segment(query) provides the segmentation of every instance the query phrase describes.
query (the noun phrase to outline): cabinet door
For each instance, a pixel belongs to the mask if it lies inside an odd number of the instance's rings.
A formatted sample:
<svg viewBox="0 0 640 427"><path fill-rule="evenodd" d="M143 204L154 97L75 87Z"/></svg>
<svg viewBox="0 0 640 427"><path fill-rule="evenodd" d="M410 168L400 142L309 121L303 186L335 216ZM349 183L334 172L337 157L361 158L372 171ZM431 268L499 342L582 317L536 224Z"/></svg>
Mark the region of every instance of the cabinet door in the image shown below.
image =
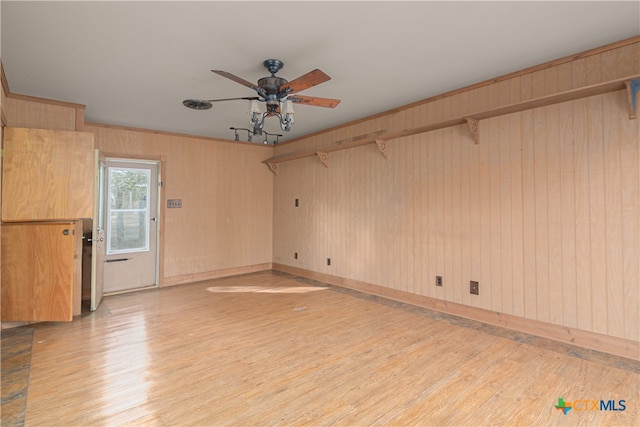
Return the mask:
<svg viewBox="0 0 640 427"><path fill-rule="evenodd" d="M1 319L8 321L71 321L73 315L74 276L76 237L74 233L75 223L16 223L2 225L1 246L2 265L1 278Z"/></svg>
<svg viewBox="0 0 640 427"><path fill-rule="evenodd" d="M93 156L94 150L93 133L39 129L5 128L2 179L2 221L18 221L90 218L93 213Z"/></svg>

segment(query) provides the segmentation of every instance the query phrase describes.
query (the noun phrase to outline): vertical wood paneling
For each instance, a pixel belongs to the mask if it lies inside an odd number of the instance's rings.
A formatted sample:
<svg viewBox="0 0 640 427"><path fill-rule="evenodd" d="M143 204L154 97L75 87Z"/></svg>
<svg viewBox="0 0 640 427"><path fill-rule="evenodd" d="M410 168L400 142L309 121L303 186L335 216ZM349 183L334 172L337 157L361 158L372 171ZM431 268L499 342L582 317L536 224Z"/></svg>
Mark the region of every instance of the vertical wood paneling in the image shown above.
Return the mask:
<svg viewBox="0 0 640 427"><path fill-rule="evenodd" d="M512 305L513 315L522 316L522 318L525 314L524 265L523 253L524 249L523 234L523 223L524 215L523 211L522 162L522 155L521 114L511 114L509 122L510 126L509 133L509 141L511 150L510 157L510 161L511 169L510 173L511 179L511 247L512 269L511 288L512 286Z"/></svg>
<svg viewBox="0 0 640 427"><path fill-rule="evenodd" d="M549 204L548 194L547 141L547 126L545 109L533 109L534 163L535 197L535 251L536 265L535 276L536 280L537 320L550 321L549 294L549 220L548 216ZM544 91L544 76L540 71L538 81L534 81L534 93Z"/></svg>
<svg viewBox="0 0 640 427"><path fill-rule="evenodd" d="M560 143L559 138L558 105L553 105L543 108L545 116L544 120L546 124L544 138L546 145L545 159L547 174L545 178L547 194L543 197L548 201L546 214L548 230L546 254L548 258L548 269L546 278L548 291L549 321L558 324L562 324L562 270L561 227L560 166ZM545 70L545 94L556 93L562 85L570 85L571 79L570 69L557 67L553 67Z"/></svg>
<svg viewBox="0 0 640 427"><path fill-rule="evenodd" d="M444 276L447 280L452 281L453 286L447 286L443 288L444 292L444 299L450 300L453 298L454 278L454 253L453 248L455 237L454 231L453 204L455 188L453 178L454 171L453 158L453 145L451 128L442 129L443 147L443 214L442 243L444 263ZM451 110L450 98L445 99L444 108L445 114L449 114Z"/></svg>
<svg viewBox="0 0 640 427"><path fill-rule="evenodd" d="M449 276L453 286L449 286L445 289L451 290L448 299L458 303L462 301L462 289L461 284L463 280L462 271L462 265L466 260L462 260L462 244L465 237L462 225L461 196L462 191L461 186L462 169L461 160L461 145L470 143L460 139L455 132L456 128L450 128L451 143L451 215L451 225L452 227L450 236L452 236L451 240L451 275Z"/></svg>
<svg viewBox="0 0 640 427"><path fill-rule="evenodd" d="M590 245L591 287L593 302L592 308L593 331L607 334L607 327L606 310L601 309L599 305L608 306L607 298L606 245L605 196L605 174L603 128L602 107L602 96L587 98L588 124L587 128L588 134L589 166L590 220Z"/></svg>
<svg viewBox="0 0 640 427"><path fill-rule="evenodd" d="M624 337L624 310L618 310L617 307L624 307L624 294L622 240L622 195L621 182L620 135L621 127L616 124L621 121L611 100L615 100L615 96L603 96L603 133L604 139L605 201L606 259L607 305L607 334L619 337Z"/></svg>
<svg viewBox="0 0 640 427"><path fill-rule="evenodd" d="M566 63L555 67L557 71L555 74L553 83L549 83L551 82L550 76L546 76L545 79L547 85L552 85L558 91L564 91L571 90L573 82L572 73L572 67L571 63Z"/></svg>
<svg viewBox="0 0 640 427"><path fill-rule="evenodd" d="M511 188L514 184L511 174L512 170L511 165L512 161L511 156L511 145L515 142L511 141L510 116L503 116L498 118L498 124L500 133L499 144L499 155L500 163L499 167L500 175L500 252L501 264L500 268L501 294L501 311L506 312L513 313L513 291L514 287L513 278L513 249L512 244L513 240L512 231L512 209L513 203L511 199Z"/></svg>
<svg viewBox="0 0 640 427"><path fill-rule="evenodd" d="M535 271L536 319L543 321L549 321L549 260L547 254L549 248L548 239L548 210L547 187L547 170L546 155L547 151L546 130L546 116L545 109L538 108L532 111L533 121L532 135L533 139L533 158L534 202L533 206L535 218L535 240L534 249L536 266ZM532 73L531 94L536 97L545 95L547 90L545 80L546 70L540 70Z"/></svg>
<svg viewBox="0 0 640 427"><path fill-rule="evenodd" d="M373 145L331 154L328 170L309 158L281 165L296 171L285 178L295 180L311 199L311 216L316 235L322 231L341 258L351 258L348 265L336 260L336 269L328 269L316 262L310 270L340 275L378 285L555 324L635 340L639 340L638 313L640 262L640 153L638 147L638 123L626 118L625 91L620 91L480 121L480 144L474 144L465 125L453 127L388 142L389 160L384 160ZM399 114L358 124L356 133L428 123L465 111L473 111L584 86L614 75L614 63L628 60L617 54L603 58L587 57L472 90L416 107L412 114ZM315 236L307 248L313 255L321 252L324 245ZM480 296L469 295L469 280L480 281ZM331 193L331 210L326 210L319 201ZM435 275L444 276L444 287L435 287ZM283 175L276 178L275 185L287 189ZM351 245L347 240L366 240L366 245ZM360 236L352 230L368 230ZM274 247L281 238L276 231ZM276 216L276 223L288 221Z"/></svg>
<svg viewBox="0 0 640 427"><path fill-rule="evenodd" d="M457 302L468 304L468 292L465 288L464 284L469 282L472 275L471 257L472 249L472 241L473 230L471 226L472 208L471 199L472 177L472 170L471 149L474 144L469 140L468 130L460 126L456 128L457 130L457 136L460 146L460 167L461 171L460 184L460 208L461 214L460 223L461 237L460 266L460 275L459 283L456 283L457 287Z"/></svg>
<svg viewBox="0 0 640 427"><path fill-rule="evenodd" d="M428 148L428 166L425 174L428 182L428 200L427 207L428 213L427 232L429 240L429 273L426 279L427 283L438 275L442 275L442 271L438 261L438 252L439 248L438 243L438 205L438 186L437 173L439 162L438 153L437 149L439 145L435 139L436 133L429 133L422 137ZM426 295L437 297L441 289L434 287L428 287L429 291Z"/></svg>
<svg viewBox="0 0 640 427"><path fill-rule="evenodd" d="M481 225L482 219L480 209L481 204L480 177L482 172L481 167L481 145L472 144L470 148L471 168L470 203L470 212L471 257L470 261L471 267L469 277L465 278L466 286L463 282L463 295L467 295L463 303L477 307L480 306L478 297L469 294L467 288L468 284L467 280L480 280L482 269L482 259L481 257L483 252L481 236Z"/></svg>
<svg viewBox="0 0 640 427"><path fill-rule="evenodd" d="M576 253L576 281L577 285L576 294L577 327L581 329L592 330L592 319L591 306L592 302L591 273L590 263L591 257L590 247L591 243L591 225L589 182L590 169L589 158L589 149L587 131L587 99L573 101L573 130L575 137L574 153L575 169L575 213L576 235L575 243Z"/></svg>
<svg viewBox="0 0 640 427"><path fill-rule="evenodd" d="M502 276L501 223L502 219L501 214L501 164L500 157L501 153L500 146L500 118L495 118L486 121L487 125L487 138L485 142L489 147L490 154L489 159L489 201L490 205L489 212L489 240L490 262L490 273L489 280L483 284L491 286L485 291L490 291L491 295L491 310L500 312L502 309Z"/></svg>
<svg viewBox="0 0 640 427"><path fill-rule="evenodd" d="M544 109L546 127L544 137L546 144L546 153L545 158L547 173L545 180L547 193L544 198L548 200L547 207L547 221L548 229L547 244L548 270L547 275L549 319L552 323L562 323L562 313L561 252L561 242L559 238L561 231L559 184L560 180L558 126L557 119L558 105L552 105ZM557 93L560 84L570 84L570 70L563 69L563 81L560 83L560 67L553 67L545 70L544 84L545 83L545 94Z"/></svg>
<svg viewBox="0 0 640 427"><path fill-rule="evenodd" d="M479 281L482 290L479 293L479 298L475 296L473 298L479 300L479 306L485 309L492 309L491 268L491 181L490 166L491 144L488 142L483 144L479 144L480 148L479 163L479 185L480 199L478 208L480 212L480 274L478 278L473 278L474 281ZM489 120L480 122L480 130L481 134L485 134Z"/></svg>
<svg viewBox="0 0 640 427"><path fill-rule="evenodd" d="M339 256L341 261L340 268L340 275L347 278L353 271L357 271L358 267L355 262L357 258L350 255L358 252L354 245L361 241L357 227L349 227L348 224L355 224L356 210L354 189L355 185L360 185L359 167L353 156L353 152L341 158L342 163L340 167L351 164L355 166L348 169L347 181L353 185L339 185L339 183L335 183L335 189L340 191L342 197L336 202L341 205L344 212L344 221L338 221L337 226L341 227L343 236L341 240L341 246Z"/></svg>
<svg viewBox="0 0 640 427"><path fill-rule="evenodd" d="M531 319L537 319L536 262L536 254L535 250L536 238L535 182L534 177L534 131L533 110L521 112L522 164L522 178L523 240L524 244L523 248L524 298L524 317ZM533 86L533 80L531 76L523 76L521 83L522 99L532 98Z"/></svg>
<svg viewBox="0 0 640 427"><path fill-rule="evenodd" d="M431 230L436 237L435 241L436 273L434 274L443 276L445 281L449 281L446 275L444 248L445 243L444 226L445 211L444 200L445 187L444 164L445 159L444 154L444 139L442 135L444 131L438 131L434 133L435 157L436 161L435 170L435 181L434 216L436 220L434 226ZM437 287L433 296L440 299L444 299L445 293L443 288Z"/></svg>
<svg viewBox="0 0 640 427"><path fill-rule="evenodd" d="M414 259L413 271L414 279L414 292L419 295L426 295L426 278L429 270L428 259L425 255L428 247L428 236L426 235L425 218L426 216L425 211L426 207L425 203L428 199L426 181L424 177L424 168L421 166L427 162L424 152L426 144L421 144L417 138L412 138L412 145L410 153L414 159L411 166L414 172L413 177L413 194L412 192L414 214L413 218L414 222L414 237L413 241Z"/></svg>
<svg viewBox="0 0 640 427"><path fill-rule="evenodd" d="M561 222L561 249L562 269L561 282L553 285L562 287L562 306L563 324L572 327L577 327L576 297L577 293L576 276L576 237L575 174L574 152L575 138L573 132L573 103L563 103L558 106L558 114L560 130L558 134L560 179L559 184L561 188L559 197Z"/></svg>
<svg viewBox="0 0 640 427"><path fill-rule="evenodd" d="M601 81L602 63L602 59L601 55L593 55L586 58L586 84L589 85L595 84Z"/></svg>

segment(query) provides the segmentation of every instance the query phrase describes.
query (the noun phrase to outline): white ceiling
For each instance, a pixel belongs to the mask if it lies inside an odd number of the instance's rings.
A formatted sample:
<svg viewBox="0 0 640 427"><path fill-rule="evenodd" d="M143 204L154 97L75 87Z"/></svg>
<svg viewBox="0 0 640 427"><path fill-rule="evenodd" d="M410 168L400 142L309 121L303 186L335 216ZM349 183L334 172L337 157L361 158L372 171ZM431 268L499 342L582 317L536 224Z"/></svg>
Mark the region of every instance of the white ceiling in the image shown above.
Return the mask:
<svg viewBox="0 0 640 427"><path fill-rule="evenodd" d="M234 137L229 127L248 127L248 101L217 102L211 110L197 111L183 107L183 98L207 99L254 96L252 90L209 71L221 69L253 82L269 74L261 63L268 58L281 59L285 65L278 75L291 80L318 67L333 78L300 94L343 100L336 109L297 105L294 129L279 140L285 141L498 76L640 34L640 1L498 2L415 1L295 2L198 1L194 2L141 1L1 2L1 57L11 92L87 105L85 120L111 124L230 139ZM267 132L282 133L273 119L267 119Z"/></svg>

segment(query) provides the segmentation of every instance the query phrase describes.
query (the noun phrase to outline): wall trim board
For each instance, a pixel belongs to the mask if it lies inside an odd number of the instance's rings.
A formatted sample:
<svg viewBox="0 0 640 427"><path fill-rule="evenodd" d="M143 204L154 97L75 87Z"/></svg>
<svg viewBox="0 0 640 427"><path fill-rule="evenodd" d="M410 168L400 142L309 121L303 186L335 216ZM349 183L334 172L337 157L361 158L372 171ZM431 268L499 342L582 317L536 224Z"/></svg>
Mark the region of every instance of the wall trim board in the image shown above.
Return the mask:
<svg viewBox="0 0 640 427"><path fill-rule="evenodd" d="M640 343L625 339L538 321L464 305L393 289L360 281L308 270L279 263L273 263L273 270L291 274L341 287L350 289L433 310L537 336L634 360L640 360Z"/></svg>
<svg viewBox="0 0 640 427"><path fill-rule="evenodd" d="M37 97L25 95L15 94L10 92L5 94L8 98L30 102L32 102L55 105L65 107L84 110L86 106L82 104L74 103L63 101L59 101L51 99Z"/></svg>
<svg viewBox="0 0 640 427"><path fill-rule="evenodd" d="M185 284L233 276L264 271L272 270L272 262L257 264L211 271L168 277L164 277L164 281L162 287L166 287Z"/></svg>
<svg viewBox="0 0 640 427"><path fill-rule="evenodd" d="M278 144L279 147L295 143L306 139L353 126L365 122L390 115L410 109L445 98L517 77L532 73L594 55L640 42L640 35L639 35L602 46L553 60L527 68L466 86L436 95L408 104L348 122L342 124L334 127L325 129L295 138Z"/></svg>

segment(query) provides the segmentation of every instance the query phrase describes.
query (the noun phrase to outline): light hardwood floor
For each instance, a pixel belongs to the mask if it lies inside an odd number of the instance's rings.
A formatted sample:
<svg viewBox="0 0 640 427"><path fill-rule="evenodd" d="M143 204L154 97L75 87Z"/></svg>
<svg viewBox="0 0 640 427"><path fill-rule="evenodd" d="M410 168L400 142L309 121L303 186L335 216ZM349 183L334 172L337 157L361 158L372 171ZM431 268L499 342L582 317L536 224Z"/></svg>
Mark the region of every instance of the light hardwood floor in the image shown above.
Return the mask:
<svg viewBox="0 0 640 427"><path fill-rule="evenodd" d="M640 364L493 328L347 290L335 288L281 274L261 273L106 298L98 311L71 323L42 324L35 326L26 411L26 426L76 425L197 425L201 426L302 425L640 425ZM570 411L565 415L554 407L560 396L566 400L626 400L626 411Z"/></svg>

